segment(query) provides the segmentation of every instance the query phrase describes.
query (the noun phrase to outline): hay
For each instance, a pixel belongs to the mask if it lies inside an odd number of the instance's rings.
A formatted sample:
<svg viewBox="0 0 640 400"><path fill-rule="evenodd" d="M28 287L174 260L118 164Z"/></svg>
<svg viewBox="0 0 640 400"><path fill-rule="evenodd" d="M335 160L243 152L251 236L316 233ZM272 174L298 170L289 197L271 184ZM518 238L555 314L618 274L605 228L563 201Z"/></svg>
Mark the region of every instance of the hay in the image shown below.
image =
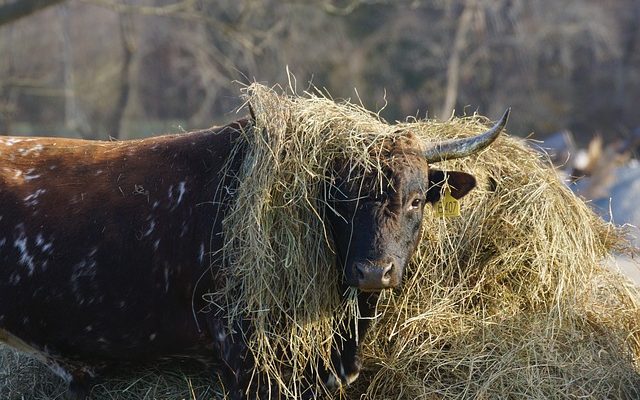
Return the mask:
<svg viewBox="0 0 640 400"><path fill-rule="evenodd" d="M519 139L505 137L477 156L445 163L436 167L471 172L479 179L479 188L463 200L464 212L460 219L437 219L429 209L425 216L423 241L406 274L404 289L385 293L379 304L380 318L367 339L364 355L368 379L360 379L349 393L365 392L372 398L428 398L620 396L634 397L640 380L637 369L639 298L637 290L600 266L612 251L626 251L626 243L618 229L604 223L560 182L554 171ZM442 122L418 121L390 125L360 107L347 103L339 104L317 93L302 97L281 95L256 83L246 89L247 102L253 107L258 130L246 133L244 145L249 149L236 193L237 203L225 222L226 256L232 265L226 299L237 319L249 315L254 332L247 338L260 368L270 379L261 385L280 385L286 394L296 398L305 367L317 359L329 366L330 339L337 326L358 314L351 300L343 301L337 290L336 271L321 213L323 183L331 180L331 162L343 156L370 172L382 169L380 154L385 140L401 140L409 131L428 141L475 134L486 129L488 120L475 116Z"/></svg>
<svg viewBox="0 0 640 400"><path fill-rule="evenodd" d="M639 356L640 292L616 273L603 267L613 251L628 251L621 232L599 219L559 181L554 171L519 139L504 136L482 153L465 159L442 163L436 168L467 171L478 177L479 187L462 200L462 217L455 219L436 218L428 205L421 244L406 272L403 288L383 293L378 305L379 317L367 336L363 353L365 370L354 386L336 395L357 398L360 393L371 399L548 398L640 398ZM391 125L355 104L335 102L318 93L290 97L254 83L244 93L255 114L257 129L245 132L237 150L248 152L235 188L226 188L237 200L224 221L228 281L225 288L211 295L212 305L231 309L231 323L248 317L252 330L247 339L262 374L260 387L279 388L285 396L299 397L306 368L319 362L329 367L331 338L337 327L358 315L352 291L344 301L339 291L330 238L322 222L323 186L332 182L334 159L348 159L354 171L370 175L382 171L384 140L402 140L409 131L427 141L470 135L485 130L489 121L478 115L444 122L416 121ZM208 377L189 373L131 371L105 382L91 393L94 399L215 398L220 394L208 388ZM52 398L61 392L60 384L33 380L33 371L45 377L48 373L10 352L0 351L4 368L0 385L0 397L20 398L21 390L29 398ZM26 374L13 372L22 367Z"/></svg>
<svg viewBox="0 0 640 400"><path fill-rule="evenodd" d="M464 199L464 210L461 218L452 220L437 218L427 213L424 223L424 240L410 266L403 290L390 293L379 304L381 318L368 340L365 353L370 369L371 382L360 381L354 391L365 391L372 398L639 398L640 378L638 374L640 299L638 289L616 273L602 267L614 251L630 251L620 231L600 219L562 184L554 171L520 140L506 136L476 157L444 163L437 167L467 171L479 178L480 186ZM484 130L482 119L471 117L442 123L427 121L402 125L429 140L470 134Z"/></svg>
<svg viewBox="0 0 640 400"><path fill-rule="evenodd" d="M122 367L105 375L103 380L93 387L90 398L98 400L134 400L179 399L186 400L223 399L223 392L212 380L210 369L197 362L186 360L177 360L131 367ZM39 400L62 399L67 388L66 384L45 366L36 360L0 344L0 400Z"/></svg>
<svg viewBox="0 0 640 400"><path fill-rule="evenodd" d="M398 136L393 127L383 123L374 115L359 107L349 104L338 104L324 97L312 96L305 98L281 96L261 85L251 85L245 94L256 118L255 129L245 132L244 140L239 143L246 153L235 191L235 203L224 221L225 239L224 257L227 261L229 282L222 296L216 296L214 303L225 302L233 321L250 317L252 334L247 338L260 370L268 377L268 382L260 382L261 386L277 387L287 396L298 397L307 368L320 362L326 367L330 367L331 338L338 327L357 315L354 291L344 303L338 289L337 271L327 230L323 223L323 185L331 184L335 160L348 160L355 180L382 170L379 154L384 149L385 139Z"/></svg>

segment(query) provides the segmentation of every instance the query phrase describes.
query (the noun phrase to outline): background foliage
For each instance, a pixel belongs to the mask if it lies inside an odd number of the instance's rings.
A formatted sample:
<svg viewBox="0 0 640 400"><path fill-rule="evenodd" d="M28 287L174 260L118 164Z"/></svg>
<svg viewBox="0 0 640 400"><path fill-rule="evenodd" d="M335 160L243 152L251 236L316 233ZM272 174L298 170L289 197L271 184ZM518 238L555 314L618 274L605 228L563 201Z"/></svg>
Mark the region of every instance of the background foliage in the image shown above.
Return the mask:
<svg viewBox="0 0 640 400"><path fill-rule="evenodd" d="M510 131L524 136L535 130L538 138L567 127L586 139L594 133L625 138L640 122L635 102L640 96L640 3L636 0L541 0L534 2L522 0L316 0L102 0L38 1L55 4L22 18L1 24L7 7L17 0L0 0L0 133L77 135L90 138L132 137L170 130L199 128L235 120L241 85L255 81L288 85L285 65L297 76L299 91L310 81L337 97L359 98L366 107L376 110L388 103L381 115L390 120L402 120L409 114L447 119L454 110L459 115L475 111L496 118L506 106L515 107Z"/></svg>

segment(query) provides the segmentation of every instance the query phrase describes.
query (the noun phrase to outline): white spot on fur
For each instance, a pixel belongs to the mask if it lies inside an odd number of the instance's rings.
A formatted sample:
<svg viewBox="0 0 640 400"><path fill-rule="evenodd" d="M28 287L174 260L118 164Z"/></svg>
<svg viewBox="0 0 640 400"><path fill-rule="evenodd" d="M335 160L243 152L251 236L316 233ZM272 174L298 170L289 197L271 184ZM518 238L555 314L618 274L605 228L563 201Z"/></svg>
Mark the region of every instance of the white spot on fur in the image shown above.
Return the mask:
<svg viewBox="0 0 640 400"><path fill-rule="evenodd" d="M155 220L152 220L149 225L148 229L147 230L143 235L145 237L149 236L154 230L156 225L156 224Z"/></svg>
<svg viewBox="0 0 640 400"><path fill-rule="evenodd" d="M52 242L46 242L46 241L43 236L42 233L38 233L38 234L35 239L35 242L36 246L40 248L43 253L49 253L52 248Z"/></svg>
<svg viewBox="0 0 640 400"><path fill-rule="evenodd" d="M27 181L33 180L41 177L41 175L39 174L35 174L31 175L24 175L24 180Z"/></svg>
<svg viewBox="0 0 640 400"><path fill-rule="evenodd" d="M13 272L15 273L12 273L9 279L9 283L13 286L17 286L21 280L21 277L18 272Z"/></svg>
<svg viewBox="0 0 640 400"><path fill-rule="evenodd" d="M27 245L27 239L24 224L20 224L15 227L18 235L14 242L14 246L19 252L19 258L18 262L22 265L28 267L28 274L30 277L33 273L35 268L34 257L28 252Z"/></svg>
<svg viewBox="0 0 640 400"><path fill-rule="evenodd" d="M30 194L24 198L25 205L29 207L33 207L37 205L39 196L47 192L46 191L45 189L37 189L36 191Z"/></svg>
<svg viewBox="0 0 640 400"><path fill-rule="evenodd" d="M158 250L160 242L160 239L157 239L154 243L153 245L154 249L154 250Z"/></svg>
<svg viewBox="0 0 640 400"><path fill-rule="evenodd" d="M22 148L17 151L23 156L26 156L32 153L37 156L43 150L43 146L40 144L38 144L34 146L29 148Z"/></svg>
<svg viewBox="0 0 640 400"><path fill-rule="evenodd" d="M23 179L26 181L28 181L39 178L42 175L38 174L34 174L35 170L36 169L32 168L23 173Z"/></svg>
<svg viewBox="0 0 640 400"><path fill-rule="evenodd" d="M170 284L169 277L169 270L168 266L165 266L164 269L165 288L165 293L168 293L169 289L169 282Z"/></svg>
<svg viewBox="0 0 640 400"><path fill-rule="evenodd" d="M6 241L6 238L2 238L1 240L0 238L0 247L3 247L6 243L7 239Z"/></svg>
<svg viewBox="0 0 640 400"><path fill-rule="evenodd" d="M1 142L8 146L12 146L15 144L22 142L23 140L21 139L10 137L6 138L4 138L0 139Z"/></svg>
<svg viewBox="0 0 640 400"><path fill-rule="evenodd" d="M152 333L149 337L150 342L151 341L155 340L155 339L157 335L156 333Z"/></svg>
<svg viewBox="0 0 640 400"><path fill-rule="evenodd" d="M180 182L178 188L178 196L177 203L179 206L186 191L186 190L185 186L186 182L182 181L184 182Z"/></svg>
<svg viewBox="0 0 640 400"><path fill-rule="evenodd" d="M83 329L87 332L91 332L93 329L92 325L88 325Z"/></svg>
<svg viewBox="0 0 640 400"><path fill-rule="evenodd" d="M169 200L172 200L173 196L173 185L170 185L169 189L168 190L168 196Z"/></svg>
<svg viewBox="0 0 640 400"><path fill-rule="evenodd" d="M180 234L180 237L184 237L187 233L189 228L189 223L186 219L185 221L183 221Z"/></svg>
<svg viewBox="0 0 640 400"><path fill-rule="evenodd" d="M202 264L204 260L205 248L204 243L201 243L200 248L199 255L198 259L199 259L200 264Z"/></svg>
<svg viewBox="0 0 640 400"><path fill-rule="evenodd" d="M93 258L96 254L98 250L98 247L94 245L88 254L88 255L89 258ZM95 261L93 261L93 265L95 268Z"/></svg>
<svg viewBox="0 0 640 400"><path fill-rule="evenodd" d="M42 251L46 253L50 253L52 250L52 242L48 242L48 243L43 244L42 249Z"/></svg>

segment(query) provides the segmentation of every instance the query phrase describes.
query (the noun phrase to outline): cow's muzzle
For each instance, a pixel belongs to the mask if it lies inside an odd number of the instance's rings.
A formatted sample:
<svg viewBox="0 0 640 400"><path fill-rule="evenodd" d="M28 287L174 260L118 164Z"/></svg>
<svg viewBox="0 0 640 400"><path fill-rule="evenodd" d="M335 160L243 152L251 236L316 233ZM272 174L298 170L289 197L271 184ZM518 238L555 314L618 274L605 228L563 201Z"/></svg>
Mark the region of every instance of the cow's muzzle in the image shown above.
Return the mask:
<svg viewBox="0 0 640 400"><path fill-rule="evenodd" d="M395 263L391 261L377 262L363 261L365 262L355 262L354 268L357 281L357 287L364 291L376 291L396 287L399 283L399 279Z"/></svg>

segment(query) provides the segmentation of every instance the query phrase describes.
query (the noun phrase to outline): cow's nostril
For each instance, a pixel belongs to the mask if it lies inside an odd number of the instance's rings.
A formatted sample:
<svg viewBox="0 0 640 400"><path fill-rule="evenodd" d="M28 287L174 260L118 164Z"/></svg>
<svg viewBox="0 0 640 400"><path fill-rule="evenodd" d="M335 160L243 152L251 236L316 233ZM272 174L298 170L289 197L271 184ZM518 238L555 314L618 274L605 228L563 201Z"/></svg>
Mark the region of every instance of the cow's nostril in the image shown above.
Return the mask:
<svg viewBox="0 0 640 400"><path fill-rule="evenodd" d="M382 284L387 285L389 284L392 278L393 268L394 270L394 265L393 263L389 263L383 270L382 280Z"/></svg>
<svg viewBox="0 0 640 400"><path fill-rule="evenodd" d="M391 270L388 270L384 273L383 278L385 280L390 280L391 278Z"/></svg>

